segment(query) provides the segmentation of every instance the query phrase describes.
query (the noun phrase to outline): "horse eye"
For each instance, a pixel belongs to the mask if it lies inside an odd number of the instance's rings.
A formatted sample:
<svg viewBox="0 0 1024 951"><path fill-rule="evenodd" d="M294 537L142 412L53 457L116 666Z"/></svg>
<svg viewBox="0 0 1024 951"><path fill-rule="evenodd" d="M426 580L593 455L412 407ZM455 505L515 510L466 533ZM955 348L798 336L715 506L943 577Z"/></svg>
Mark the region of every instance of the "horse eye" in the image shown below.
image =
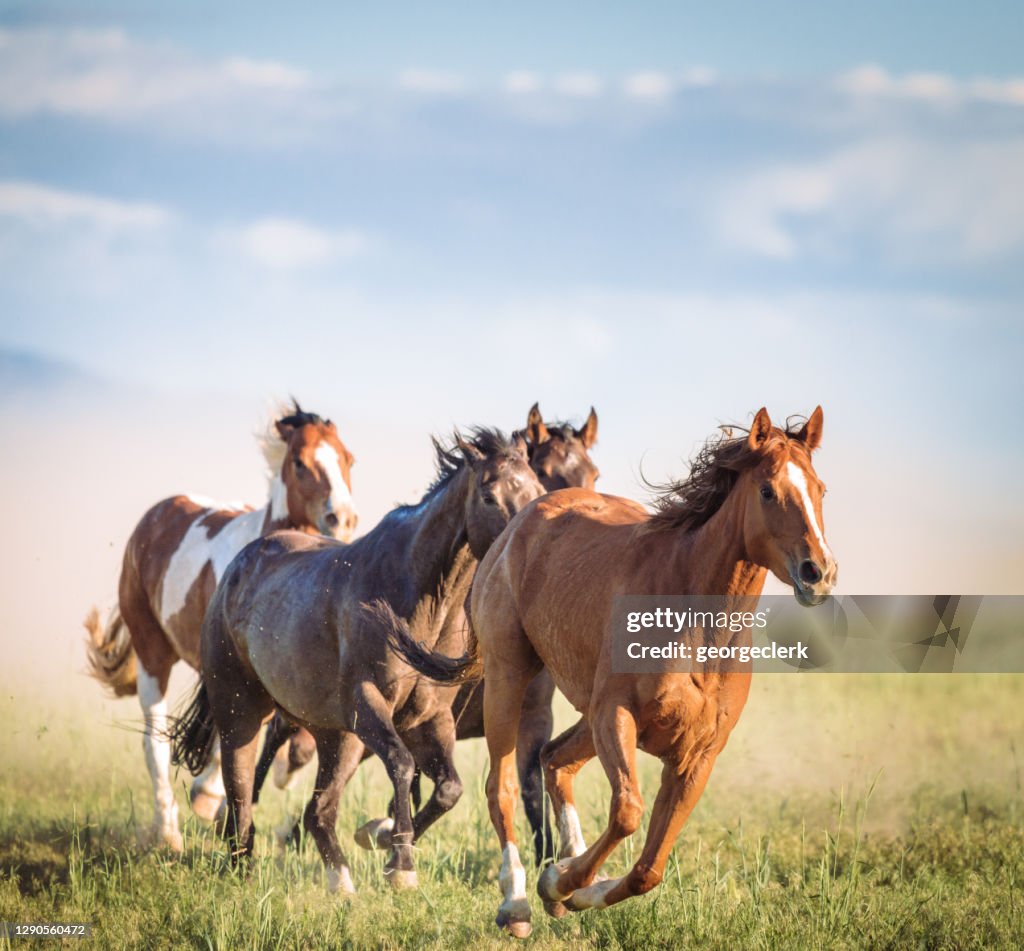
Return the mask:
<svg viewBox="0 0 1024 951"><path fill-rule="evenodd" d="M483 503L490 506L497 505L497 499L493 495L488 493L483 496Z"/></svg>
<svg viewBox="0 0 1024 951"><path fill-rule="evenodd" d="M295 456L293 459L294 467L298 470L302 470L306 468L305 464L300 457Z"/></svg>
<svg viewBox="0 0 1024 951"><path fill-rule="evenodd" d="M760 496L766 501L770 501L774 499L775 495L771 485L767 484L763 484L760 489Z"/></svg>

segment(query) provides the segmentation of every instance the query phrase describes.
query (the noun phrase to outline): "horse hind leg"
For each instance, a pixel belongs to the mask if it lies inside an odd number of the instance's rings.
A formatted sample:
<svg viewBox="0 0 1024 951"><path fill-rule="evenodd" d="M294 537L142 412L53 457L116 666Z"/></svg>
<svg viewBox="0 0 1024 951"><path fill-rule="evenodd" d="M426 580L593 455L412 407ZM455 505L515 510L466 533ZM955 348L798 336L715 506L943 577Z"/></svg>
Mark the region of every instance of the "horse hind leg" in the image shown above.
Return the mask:
<svg viewBox="0 0 1024 951"><path fill-rule="evenodd" d="M486 787L490 815L502 849L502 863L498 878L503 897L495 923L514 937L525 938L532 932L531 912L525 889L525 870L521 861L514 829L514 814L519 792L516 770L516 746L523 698L540 662L519 626L515 629L507 632L510 636L495 639L501 646L501 654L485 660L487 675L484 679L484 721L490 764Z"/></svg>
<svg viewBox="0 0 1024 951"><path fill-rule="evenodd" d="M324 730L317 733L316 738L319 760L315 789L304 813L304 825L316 843L327 872L328 891L345 896L355 894L350 867L337 839L336 826L340 795L363 759L364 743L353 733Z"/></svg>
<svg viewBox="0 0 1024 951"><path fill-rule="evenodd" d="M179 811L170 777L171 757L171 746L168 736L168 721L166 695L167 674L154 676L140 662L138 670L138 694L145 721L143 743L147 767L152 781L154 801L154 815L151 827L143 837L148 845L164 845L176 852L183 852L183 841L179 824Z"/></svg>
<svg viewBox="0 0 1024 951"><path fill-rule="evenodd" d="M571 909L578 910L588 907L604 907L606 894L618 884L618 880L594 881L600 868L621 841L634 833L639 827L643 813L635 762L637 731L635 719L625 707L607 703L596 712L591 733L595 749L612 787L612 799L607 827L594 844L579 855L549 867L538 881L538 891L545 900L553 902L562 901ZM574 740L582 745L579 735Z"/></svg>
<svg viewBox="0 0 1024 951"><path fill-rule="evenodd" d="M354 718L357 734L364 744L383 761L394 791L394 825L390 832L391 850L385 865L385 874L389 883L397 889L418 887L418 879L414 868L412 847L414 834L411 810L411 786L415 770L415 760L395 729L390 710L378 688L370 682L364 682L357 688L354 709Z"/></svg>
<svg viewBox="0 0 1024 951"><path fill-rule="evenodd" d="M596 755L591 729L585 717L548 744L540 754L545 773L547 790L555 812L560 842L558 860L542 872L538 890L543 896L567 867L567 860L583 854L586 848L574 800L573 785L574 777L585 764ZM554 917L562 917L569 908L561 901L544 899L545 911Z"/></svg>
<svg viewBox="0 0 1024 951"><path fill-rule="evenodd" d="M517 766L523 804L533 837L535 858L538 869L554 860L550 818L544 794L544 782L541 761L541 751L551 738L553 727L552 703L554 684L547 670L542 670L529 684L524 700L517 742Z"/></svg>
<svg viewBox="0 0 1024 951"><path fill-rule="evenodd" d="M193 813L205 821L215 822L223 819L226 813L225 799L226 792L222 774L222 758L219 738L215 741L209 764L193 781L190 790L190 802Z"/></svg>
<svg viewBox="0 0 1024 951"><path fill-rule="evenodd" d="M143 748L153 790L154 814L151 827L141 835L147 845L164 845L177 853L184 849L179 823L179 814L170 775L171 744L168 738L168 715L166 693L171 670L178 657L154 615L133 574L126 572L122 574L119 601L123 620L129 630L137 659L137 691L144 718Z"/></svg>

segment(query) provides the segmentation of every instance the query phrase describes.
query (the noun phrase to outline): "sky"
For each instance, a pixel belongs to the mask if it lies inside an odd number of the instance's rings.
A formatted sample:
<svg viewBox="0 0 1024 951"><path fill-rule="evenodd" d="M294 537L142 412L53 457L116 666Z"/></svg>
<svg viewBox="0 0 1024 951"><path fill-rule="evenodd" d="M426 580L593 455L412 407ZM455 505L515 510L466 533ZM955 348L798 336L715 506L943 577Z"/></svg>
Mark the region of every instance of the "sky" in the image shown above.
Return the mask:
<svg viewBox="0 0 1024 951"><path fill-rule="evenodd" d="M600 413L599 488L645 500L642 479L683 475L686 460L719 423L748 421L762 404L778 419L824 405L826 426L818 468L829 487L824 518L845 593L1020 592L1023 519L1019 498L1024 220L1024 11L1018 3L792 3L523 3L499 10L479 4L313 4L298 12L271 4L0 3L0 437L22 463L3 468L3 517L24 556L0 593L1 624L30 623L18 592L46 597L55 574L67 585L60 621L69 632L90 598L112 594L123 541L147 505L176 490L260 501L265 487L252 435L273 399L292 394L336 421L358 462L352 477L366 528L394 503L417 498L431 475L428 435L475 422L518 427L536 399L549 418Z"/></svg>

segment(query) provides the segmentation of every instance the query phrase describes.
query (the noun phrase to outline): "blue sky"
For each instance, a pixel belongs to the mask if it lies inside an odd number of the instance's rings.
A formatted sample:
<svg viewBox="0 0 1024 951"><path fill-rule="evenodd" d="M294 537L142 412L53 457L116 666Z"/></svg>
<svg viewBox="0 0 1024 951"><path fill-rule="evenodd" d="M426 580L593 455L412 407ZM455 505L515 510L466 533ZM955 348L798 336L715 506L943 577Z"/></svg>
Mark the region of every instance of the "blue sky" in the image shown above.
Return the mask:
<svg viewBox="0 0 1024 951"><path fill-rule="evenodd" d="M1015 491L1024 291L1024 28L1020 4L862 3L839 14L837 4L521 4L499 11L482 4L311 6L301 15L277 7L96 3L0 4L0 348L64 361L129 392L152 392L157 400L216 398L253 406L291 390L358 429L414 434L481 420L513 426L536 398L553 415L582 417L593 402L601 414L604 487L636 497L640 462L653 477L670 472L719 421L743 420L764 403L778 416L825 405L838 532L854 540L866 498L903 533L944 538L933 516L953 499L956 531L987 542L1007 579L1019 569L1020 505L1006 506ZM858 577L878 591L893 569L863 561ZM891 497L894 474L916 490L902 507ZM412 482L367 506L379 514L388 499L413 497Z"/></svg>

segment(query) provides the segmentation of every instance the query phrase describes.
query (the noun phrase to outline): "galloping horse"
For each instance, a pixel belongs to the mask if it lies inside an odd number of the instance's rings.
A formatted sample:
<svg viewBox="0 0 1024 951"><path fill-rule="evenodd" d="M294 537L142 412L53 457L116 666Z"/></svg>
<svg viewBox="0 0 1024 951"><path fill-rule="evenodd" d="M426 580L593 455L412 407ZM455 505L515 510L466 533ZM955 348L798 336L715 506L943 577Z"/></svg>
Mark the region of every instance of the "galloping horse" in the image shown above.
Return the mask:
<svg viewBox="0 0 1024 951"><path fill-rule="evenodd" d="M529 411L523 435L527 441L529 463L547 492L568 487L593 488L600 473L588 454L597 441L598 417L592 406L583 427L577 428L565 422L545 422L537 402ZM537 865L554 856L545 804L540 757L541 749L551 738L553 728L552 705L554 685L546 671L541 671L531 683L524 701L517 746L518 768L524 806L533 837ZM275 784L284 789L294 776L314 755L315 745L310 735L276 717L268 729L254 780L254 802L258 800L260 789L273 764ZM483 692L480 682L462 686L453 705L458 740L484 737ZM369 821L356 832L356 842L365 848L391 848L390 834L395 821L389 817ZM418 809L420 802L420 773L417 769L412 788L413 803ZM282 745L286 737L291 737L286 750ZM291 833L295 841L297 826Z"/></svg>
<svg viewBox="0 0 1024 951"><path fill-rule="evenodd" d="M628 500L572 488L543 497L516 518L480 564L471 594L471 614L477 642L460 658L443 657L419 643L404 624L390 624L389 641L413 667L438 680L456 682L484 666L486 738L490 752L487 801L503 854L499 880L503 895L496 923L518 938L530 934L530 909L512 821L517 793L514 767L519 713L528 683L543 664L582 718L547 746L541 755L561 837L560 860L543 871L537 885L549 913L606 907L654 888L660 882L671 848L704 788L712 768L745 704L751 679L748 672L615 673L612 668L613 599L619 594L760 596L768 570L791 586L801 604L818 604L832 589L838 569L823 534L821 505L824 487L812 467L811 454L821 442L823 414L818 406L800 430L774 428L765 409L759 410L746 437L708 441L684 480L659 499L656 515ZM658 757L665 764L644 847L632 871L618 879L594 880L616 845L639 829L643 810L635 763L638 748ZM573 799L573 776L596 754L613 788L608 827L590 848L585 847Z"/></svg>
<svg viewBox="0 0 1024 951"><path fill-rule="evenodd" d="M287 527L349 539L357 521L351 493L350 469L354 461L332 423L295 405L269 427L261 442L270 477L269 502L261 509L218 505L207 499L182 495L163 500L151 508L138 523L126 547L119 587L119 599L104 628L94 608L85 622L90 635L87 649L93 676L119 697L137 692L145 718L144 749L154 791L155 812L149 839L179 852L183 847L171 778L165 695L171 670L178 658L198 668L201 624L216 585L234 556L250 541L273 530ZM224 796L216 763L192 788L192 802L196 813L212 819Z"/></svg>
<svg viewBox="0 0 1024 951"><path fill-rule="evenodd" d="M543 491L528 463L525 442L517 436L510 441L496 431L478 429L469 443L457 436L453 450L437 446L438 478L418 505L395 508L371 532L349 545L282 531L246 546L232 563L213 597L202 631L201 686L189 710L174 730L174 760L198 772L208 758L214 727L222 738L224 779L228 798L228 833L235 858L251 853L254 837L252 821L253 774L261 724L277 709L312 732L320 756L316 787L304 815L305 826L318 845L332 890L354 891L348 865L338 843L335 827L339 796L368 749L383 760L394 789L395 822L386 872L394 887L415 885L412 842L457 801L462 789L452 758L456 733L450 704L456 691L421 679L392 653L366 602L384 601L428 643L441 646L463 639L463 608L477 563L514 515ZM410 788L416 766L435 782L431 798L412 820Z"/></svg>

